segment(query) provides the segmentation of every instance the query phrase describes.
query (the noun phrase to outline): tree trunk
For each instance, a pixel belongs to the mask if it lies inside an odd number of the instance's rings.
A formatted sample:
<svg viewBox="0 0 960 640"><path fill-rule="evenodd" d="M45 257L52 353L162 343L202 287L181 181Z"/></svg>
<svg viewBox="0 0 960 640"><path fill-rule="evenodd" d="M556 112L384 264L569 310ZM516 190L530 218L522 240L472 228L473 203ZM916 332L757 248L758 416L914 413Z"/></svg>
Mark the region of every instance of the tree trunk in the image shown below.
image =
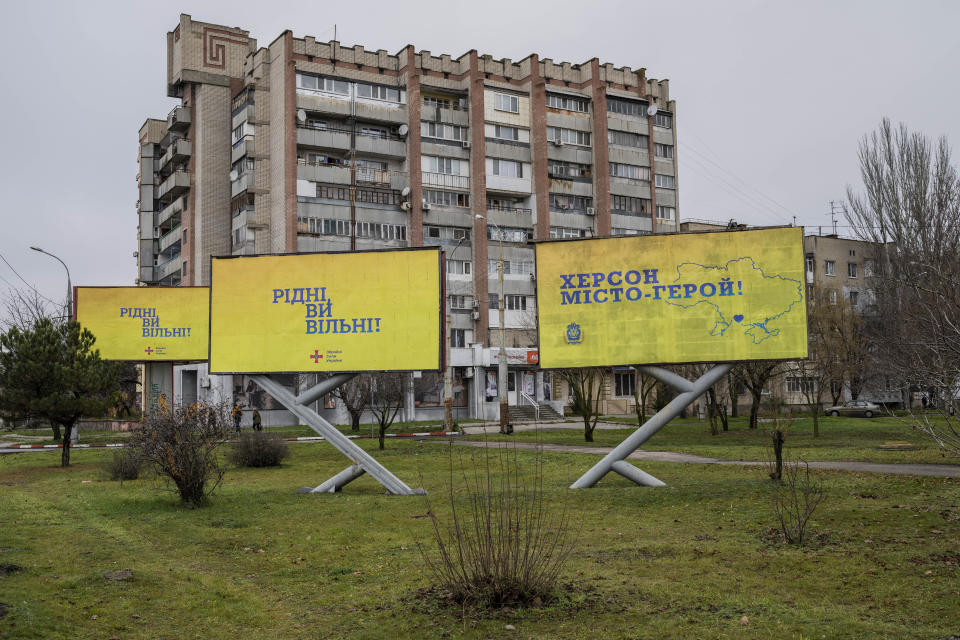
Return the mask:
<svg viewBox="0 0 960 640"><path fill-rule="evenodd" d="M752 401L750 410L749 429L758 429L758 417L761 401L761 394L751 391Z"/></svg>
<svg viewBox="0 0 960 640"><path fill-rule="evenodd" d="M379 428L379 449L384 451L385 445L385 437L386 429L381 425Z"/></svg>
<svg viewBox="0 0 960 640"><path fill-rule="evenodd" d="M352 431L360 431L360 426L361 412L351 412L351 425Z"/></svg>
<svg viewBox="0 0 960 640"><path fill-rule="evenodd" d="M813 412L813 436L818 438L819 434L819 413L820 409L819 404L812 408Z"/></svg>
<svg viewBox="0 0 960 640"><path fill-rule="evenodd" d="M774 455L775 457L775 469L770 475L771 478L779 481L782 477L782 452L784 441L784 434L782 430L777 429L772 433Z"/></svg>
<svg viewBox="0 0 960 640"><path fill-rule="evenodd" d="M61 457L61 467L68 467L70 463L70 448L73 425L64 425L64 434Z"/></svg>
<svg viewBox="0 0 960 640"><path fill-rule="evenodd" d="M51 424L52 429L53 433L53 437L55 441L60 441L62 437L60 427L58 424Z"/></svg>
<svg viewBox="0 0 960 640"><path fill-rule="evenodd" d="M593 442L594 440L593 434L594 430L594 427L591 427L589 417L584 417L584 436L586 442Z"/></svg>
<svg viewBox="0 0 960 640"><path fill-rule="evenodd" d="M728 374L727 379L728 394L729 396L731 408L731 417L738 417L738 408L737 383L735 377ZM727 426L725 423L724 429L726 432Z"/></svg>

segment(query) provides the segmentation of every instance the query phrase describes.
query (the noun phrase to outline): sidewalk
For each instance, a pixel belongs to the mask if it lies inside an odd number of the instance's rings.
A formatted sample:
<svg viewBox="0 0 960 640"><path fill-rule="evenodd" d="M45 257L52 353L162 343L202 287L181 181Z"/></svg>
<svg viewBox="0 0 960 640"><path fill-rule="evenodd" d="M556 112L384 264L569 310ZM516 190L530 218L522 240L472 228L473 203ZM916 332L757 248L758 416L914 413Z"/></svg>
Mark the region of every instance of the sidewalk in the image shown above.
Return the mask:
<svg viewBox="0 0 960 640"><path fill-rule="evenodd" d="M891 464L845 461L824 461L822 462L809 462L810 468L819 469L877 473L896 475L911 475L956 478L960 478L960 465L932 464ZM628 456L628 459L691 464L704 464L754 466L767 466L769 462L761 461L729 460L672 452L638 450ZM613 447L601 447L547 444L538 445L534 443L513 442L508 445L518 449L533 450L541 446L544 451L563 453L576 453L603 456L611 451ZM464 441L454 441L455 445L477 447L498 446L498 442ZM495 424L494 431L498 428Z"/></svg>

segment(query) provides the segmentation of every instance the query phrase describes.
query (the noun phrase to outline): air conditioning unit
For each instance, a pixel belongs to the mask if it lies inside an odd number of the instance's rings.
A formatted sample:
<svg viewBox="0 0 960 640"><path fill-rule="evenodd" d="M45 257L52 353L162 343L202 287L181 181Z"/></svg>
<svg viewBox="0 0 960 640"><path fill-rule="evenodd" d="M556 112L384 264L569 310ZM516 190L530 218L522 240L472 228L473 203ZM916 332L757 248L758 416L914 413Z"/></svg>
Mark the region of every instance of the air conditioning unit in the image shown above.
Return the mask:
<svg viewBox="0 0 960 640"><path fill-rule="evenodd" d="M423 203L422 201L422 210L426 212L431 210L432 207L430 203L424 201Z"/></svg>
<svg viewBox="0 0 960 640"><path fill-rule="evenodd" d="M536 281L536 275L533 273L531 273L530 276L531 281Z"/></svg>
<svg viewBox="0 0 960 640"><path fill-rule="evenodd" d="M139 278L135 278L134 283L135 285L139 285L141 281L140 280Z"/></svg>
<svg viewBox="0 0 960 640"><path fill-rule="evenodd" d="M479 320L480 318L480 312L478 311L473 311L472 314L473 319L475 320Z"/></svg>
<svg viewBox="0 0 960 640"><path fill-rule="evenodd" d="M594 207L587 207L586 210L586 215L593 216L597 213Z"/></svg>
<svg viewBox="0 0 960 640"><path fill-rule="evenodd" d="M551 141L554 145L560 147L564 145L564 143L563 141L559 139L556 139Z"/></svg>
<svg viewBox="0 0 960 640"><path fill-rule="evenodd" d="M408 201L403 201L400 206L405 211L409 211L411 208L411 203Z"/></svg>
<svg viewBox="0 0 960 640"><path fill-rule="evenodd" d="M211 384L210 378L205 376L200 378L199 385L202 388L210 388Z"/></svg>
<svg viewBox="0 0 960 640"><path fill-rule="evenodd" d="M472 304L473 308L475 309L479 309L480 305L479 301L478 300L474 300Z"/></svg>
<svg viewBox="0 0 960 640"><path fill-rule="evenodd" d="M471 378L475 375L474 374L473 368L464 368L463 374L462 378Z"/></svg>
<svg viewBox="0 0 960 640"><path fill-rule="evenodd" d="M465 148L469 148L470 146L470 141L468 140L462 140L462 147Z"/></svg>
<svg viewBox="0 0 960 640"><path fill-rule="evenodd" d="M160 232L159 227L154 227L154 233L153 235L154 239L159 239L160 237Z"/></svg>
<svg viewBox="0 0 960 640"><path fill-rule="evenodd" d="M138 251L134 251L132 255L133 258L137 258L139 256L139 252Z"/></svg>

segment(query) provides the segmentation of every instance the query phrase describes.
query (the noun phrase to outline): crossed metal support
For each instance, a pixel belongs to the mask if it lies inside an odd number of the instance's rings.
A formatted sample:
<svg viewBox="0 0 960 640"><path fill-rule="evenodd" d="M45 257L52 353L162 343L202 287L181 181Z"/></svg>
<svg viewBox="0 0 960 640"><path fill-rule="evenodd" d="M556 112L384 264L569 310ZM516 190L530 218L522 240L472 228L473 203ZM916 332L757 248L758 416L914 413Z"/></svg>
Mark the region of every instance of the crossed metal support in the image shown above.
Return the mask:
<svg viewBox="0 0 960 640"><path fill-rule="evenodd" d="M713 367L695 381L691 381L665 369L649 366L641 366L639 370L682 392L622 442L575 482L570 488L591 488L610 471L616 472L642 486L666 486L663 482L626 461L627 457L641 446L671 420L679 414L731 370L733 364L720 364Z"/></svg>
<svg viewBox="0 0 960 640"><path fill-rule="evenodd" d="M421 495L427 493L422 489L412 489L307 405L351 380L357 374L338 374L319 383L296 396L280 384L266 375L255 375L250 378L301 420L323 437L353 463L348 467L313 489L311 493L339 492L345 485L367 472L384 486L388 493L399 495Z"/></svg>

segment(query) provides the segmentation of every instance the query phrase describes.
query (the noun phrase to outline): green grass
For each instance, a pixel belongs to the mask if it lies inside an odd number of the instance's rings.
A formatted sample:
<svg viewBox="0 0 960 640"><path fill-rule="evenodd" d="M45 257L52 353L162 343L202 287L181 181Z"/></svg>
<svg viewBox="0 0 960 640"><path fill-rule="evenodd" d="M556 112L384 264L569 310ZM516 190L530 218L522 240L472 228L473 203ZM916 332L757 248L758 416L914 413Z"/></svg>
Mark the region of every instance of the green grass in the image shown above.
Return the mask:
<svg viewBox="0 0 960 640"><path fill-rule="evenodd" d="M788 428L785 451L809 461L860 461L886 463L933 463L960 464L960 459L945 457L936 443L895 418L838 418L826 417L820 419L820 435L814 438L812 419L796 419ZM749 430L746 418L731 419L729 431L711 437L708 422L687 418L674 420L649 440L642 448L648 451L673 451L723 459L744 460L765 460L769 455L768 448L770 423L761 423L757 430ZM578 429L552 430L547 424L539 435L535 432L516 432L509 437L521 441L533 441L539 438L545 443L565 445L589 445L584 440L581 422ZM636 429L635 419L632 428L608 430L595 429L593 446L616 446ZM916 450L883 450L878 448L887 442L907 442ZM627 421L609 417L609 421ZM481 435L469 439L482 439Z"/></svg>
<svg viewBox="0 0 960 640"><path fill-rule="evenodd" d="M829 493L812 525L819 542L799 548L773 543L767 533L775 524L769 504L771 485L760 468L643 463L643 468L669 484L663 489L638 488L611 474L594 489L568 492L565 487L597 459L591 455L543 453L546 492L552 504L568 496L580 535L565 578L600 593L597 604L458 616L426 605L414 606L416 590L429 583L415 542L431 539L424 498L388 496L366 475L335 495L295 495L295 488L318 484L347 465L344 458L325 443L294 444L292 460L281 468L231 470L209 508L186 510L152 478L119 484L102 480L98 465L110 451L76 450L71 469L56 468L59 456L47 453L0 456L0 564L18 564L23 570L0 577L0 600L8 609L0 624L0 638L430 638L839 637L936 638L960 632L960 548L960 481L833 472L818 473ZM385 452L375 452L376 441L359 441L405 482L431 491L434 511L444 518L447 448L443 444L393 440ZM128 568L134 572L130 582L108 582L103 573ZM456 447L455 452L474 456L480 450ZM533 453L519 452L522 461L533 461Z"/></svg>

